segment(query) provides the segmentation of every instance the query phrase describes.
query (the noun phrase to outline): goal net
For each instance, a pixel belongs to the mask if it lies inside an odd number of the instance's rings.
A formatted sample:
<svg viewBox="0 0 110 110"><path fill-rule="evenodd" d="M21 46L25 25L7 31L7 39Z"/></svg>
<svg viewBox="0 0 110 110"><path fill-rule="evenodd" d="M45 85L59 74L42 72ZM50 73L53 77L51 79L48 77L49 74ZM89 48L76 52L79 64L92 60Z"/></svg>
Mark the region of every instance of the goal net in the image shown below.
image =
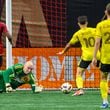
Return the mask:
<svg viewBox="0 0 110 110"><path fill-rule="evenodd" d="M75 89L76 85L75 81L76 79L76 71L78 62L80 59L81 52L80 48L76 48L74 47L69 50L66 54L60 56L56 54L63 49L68 42L67 33L67 22L67 0L31 0L27 2L27 0L12 0L12 28L12 32L14 44L12 50L13 60L13 64L18 63L22 63L24 64L27 60L31 60L34 64L34 68L33 72L36 78L36 81L40 84L41 84L46 88L59 88L63 82L70 82L73 86ZM100 77L99 70L95 68L94 68L90 65L85 72L83 76L84 82L84 87L87 88L99 88Z"/></svg>

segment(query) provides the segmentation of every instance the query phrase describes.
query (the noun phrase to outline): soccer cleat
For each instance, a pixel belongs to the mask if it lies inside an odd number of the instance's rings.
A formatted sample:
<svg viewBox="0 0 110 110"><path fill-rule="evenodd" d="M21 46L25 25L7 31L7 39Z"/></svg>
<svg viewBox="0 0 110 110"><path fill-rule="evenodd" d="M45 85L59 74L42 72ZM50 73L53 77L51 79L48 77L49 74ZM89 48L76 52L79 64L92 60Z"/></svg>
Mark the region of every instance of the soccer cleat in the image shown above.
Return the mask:
<svg viewBox="0 0 110 110"><path fill-rule="evenodd" d="M103 109L108 108L108 103L104 103L106 104L102 104L100 108L101 108Z"/></svg>
<svg viewBox="0 0 110 110"><path fill-rule="evenodd" d="M71 95L74 96L79 96L84 94L84 91L83 90L79 90L77 91L73 94Z"/></svg>

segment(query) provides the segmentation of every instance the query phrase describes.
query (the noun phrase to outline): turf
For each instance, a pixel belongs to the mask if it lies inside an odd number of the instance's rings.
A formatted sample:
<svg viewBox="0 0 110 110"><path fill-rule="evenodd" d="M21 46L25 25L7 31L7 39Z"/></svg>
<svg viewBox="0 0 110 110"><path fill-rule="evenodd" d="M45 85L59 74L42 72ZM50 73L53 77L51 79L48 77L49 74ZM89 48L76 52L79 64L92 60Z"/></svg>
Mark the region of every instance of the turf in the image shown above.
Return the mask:
<svg viewBox="0 0 110 110"><path fill-rule="evenodd" d="M34 94L30 91L18 91L11 93L4 93L0 94L0 110L32 110L102 110L100 109L101 101L102 101L100 96L100 92L97 90L89 90L91 91L86 90L85 95L79 96L70 96L72 95L72 91L70 94L65 94L60 91L43 91L43 92L38 94ZM108 108L105 110L109 110L110 108ZM109 100L110 102L110 98L109 96Z"/></svg>

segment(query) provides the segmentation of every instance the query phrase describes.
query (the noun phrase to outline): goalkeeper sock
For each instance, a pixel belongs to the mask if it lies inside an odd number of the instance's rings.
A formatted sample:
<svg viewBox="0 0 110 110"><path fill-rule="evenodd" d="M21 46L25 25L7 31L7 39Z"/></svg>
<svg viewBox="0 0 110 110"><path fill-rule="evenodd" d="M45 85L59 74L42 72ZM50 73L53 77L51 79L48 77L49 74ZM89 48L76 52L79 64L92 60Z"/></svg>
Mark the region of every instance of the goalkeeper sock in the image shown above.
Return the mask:
<svg viewBox="0 0 110 110"><path fill-rule="evenodd" d="M106 80L101 80L100 84L100 88L101 94L103 101L103 103L108 102L107 97L108 99L108 84Z"/></svg>
<svg viewBox="0 0 110 110"><path fill-rule="evenodd" d="M83 87L83 77L82 79L81 75L77 75L79 76L76 76L76 84L78 89L82 89Z"/></svg>

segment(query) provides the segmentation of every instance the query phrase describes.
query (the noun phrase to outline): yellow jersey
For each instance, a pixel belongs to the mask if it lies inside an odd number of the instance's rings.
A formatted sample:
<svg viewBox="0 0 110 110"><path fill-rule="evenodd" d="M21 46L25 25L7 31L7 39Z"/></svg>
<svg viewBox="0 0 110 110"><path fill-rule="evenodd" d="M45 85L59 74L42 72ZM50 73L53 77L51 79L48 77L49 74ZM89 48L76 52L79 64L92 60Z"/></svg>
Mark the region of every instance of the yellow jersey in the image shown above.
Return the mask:
<svg viewBox="0 0 110 110"><path fill-rule="evenodd" d="M102 42L101 47L101 57L100 61L104 64L110 64L110 20L106 20L102 21L97 24L96 31L96 36L97 38L101 38Z"/></svg>
<svg viewBox="0 0 110 110"><path fill-rule="evenodd" d="M81 46L82 53L81 58L86 61L91 61L93 57L94 46L95 44L95 39L96 29L95 28L85 27L87 28L83 28L78 31L77 32L73 34L72 38L69 43L72 44L70 45L77 43L75 42L80 42ZM100 59L100 55L98 51L97 58L98 59Z"/></svg>

